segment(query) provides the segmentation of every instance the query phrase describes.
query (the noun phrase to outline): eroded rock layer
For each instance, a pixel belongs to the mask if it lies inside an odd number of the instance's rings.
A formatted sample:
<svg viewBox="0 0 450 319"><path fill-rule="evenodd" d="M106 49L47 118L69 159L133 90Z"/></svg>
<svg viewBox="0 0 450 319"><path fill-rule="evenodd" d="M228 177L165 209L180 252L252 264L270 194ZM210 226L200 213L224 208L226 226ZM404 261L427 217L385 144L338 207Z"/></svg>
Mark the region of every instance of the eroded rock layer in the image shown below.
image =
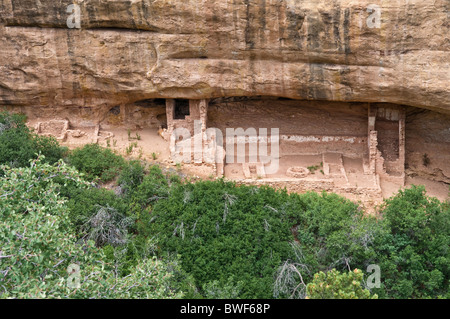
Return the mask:
<svg viewBox="0 0 450 319"><path fill-rule="evenodd" d="M187 98L192 99L262 95L314 100L373 102L386 102L413 106L450 113L449 20L449 0L424 1L322 0L118 0L109 1L93 0L78 1L81 11L81 29L69 29L67 7L73 0L0 0L0 106L67 107L110 107L153 98ZM371 15L368 8L373 2L380 7L380 27L370 27L368 20Z"/></svg>

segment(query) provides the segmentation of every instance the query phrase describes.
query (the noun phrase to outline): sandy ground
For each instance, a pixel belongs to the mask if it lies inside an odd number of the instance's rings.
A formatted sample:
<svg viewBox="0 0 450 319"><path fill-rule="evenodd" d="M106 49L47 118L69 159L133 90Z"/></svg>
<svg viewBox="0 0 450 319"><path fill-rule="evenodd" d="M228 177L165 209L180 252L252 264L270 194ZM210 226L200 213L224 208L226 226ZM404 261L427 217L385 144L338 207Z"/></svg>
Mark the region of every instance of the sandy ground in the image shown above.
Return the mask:
<svg viewBox="0 0 450 319"><path fill-rule="evenodd" d="M115 135L108 140L100 140L99 142L100 146L109 147L126 157L139 158L143 160L152 161L164 162L169 159L170 152L169 151L168 143L159 135L157 130L148 128L150 129L144 129L137 131L133 130L117 129L107 130Z"/></svg>
<svg viewBox="0 0 450 319"><path fill-rule="evenodd" d="M407 177L406 182L407 187L413 185L423 185L426 187L427 193L430 197L431 196L438 198L440 201L449 200L450 198L450 190L449 185L443 183L425 179L425 178L418 177L410 178L412 177Z"/></svg>
<svg viewBox="0 0 450 319"><path fill-rule="evenodd" d="M128 159L139 159L147 162L150 164L157 164L166 169L178 172L185 176L188 176L192 178L211 179L215 178L215 170L211 167L203 165L186 164L184 163L177 165L171 161L170 156L169 143L160 136L157 129L151 128L138 130L116 129L110 129L106 131L101 131L99 136L108 136L108 132L113 134L110 138L100 138L97 144L111 149L116 153L121 155ZM92 143L92 139L69 138L68 141L61 143L71 149L73 149L87 143ZM88 130L82 130L90 133Z"/></svg>

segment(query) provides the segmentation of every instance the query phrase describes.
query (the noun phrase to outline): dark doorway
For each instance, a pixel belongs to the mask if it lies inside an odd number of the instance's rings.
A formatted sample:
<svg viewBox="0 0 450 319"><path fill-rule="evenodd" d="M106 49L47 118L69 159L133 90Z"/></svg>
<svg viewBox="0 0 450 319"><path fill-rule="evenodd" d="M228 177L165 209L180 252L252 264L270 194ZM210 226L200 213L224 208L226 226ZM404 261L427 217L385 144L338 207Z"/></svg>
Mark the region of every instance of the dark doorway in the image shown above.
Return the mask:
<svg viewBox="0 0 450 319"><path fill-rule="evenodd" d="M174 115L174 119L177 120L181 120L185 119L185 117L190 115L189 102L189 100L185 99L176 99L175 102Z"/></svg>

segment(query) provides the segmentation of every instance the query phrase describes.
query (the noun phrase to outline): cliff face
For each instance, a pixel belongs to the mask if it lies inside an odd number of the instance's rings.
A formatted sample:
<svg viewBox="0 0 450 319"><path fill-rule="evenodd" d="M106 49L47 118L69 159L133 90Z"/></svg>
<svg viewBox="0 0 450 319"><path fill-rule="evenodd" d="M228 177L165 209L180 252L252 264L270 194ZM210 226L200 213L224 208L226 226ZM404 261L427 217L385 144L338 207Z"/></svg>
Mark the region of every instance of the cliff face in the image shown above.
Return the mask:
<svg viewBox="0 0 450 319"><path fill-rule="evenodd" d="M367 19L377 11L368 12L369 5L380 1L366 0L92 0L78 0L81 11L81 29L69 29L67 7L73 0L0 0L0 106L72 107L83 106L111 106L152 98L211 98L215 97L268 95L302 99L340 101L386 102L415 106L450 113L449 18L450 4L448 0L425 1L419 0L383 1L380 5L380 27L369 27Z"/></svg>

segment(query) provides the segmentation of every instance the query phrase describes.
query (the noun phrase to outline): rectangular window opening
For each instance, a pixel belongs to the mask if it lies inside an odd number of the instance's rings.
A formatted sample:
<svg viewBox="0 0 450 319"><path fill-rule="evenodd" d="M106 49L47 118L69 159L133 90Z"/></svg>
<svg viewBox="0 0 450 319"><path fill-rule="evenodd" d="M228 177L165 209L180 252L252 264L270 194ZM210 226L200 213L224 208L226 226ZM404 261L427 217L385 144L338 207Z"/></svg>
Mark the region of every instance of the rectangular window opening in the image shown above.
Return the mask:
<svg viewBox="0 0 450 319"><path fill-rule="evenodd" d="M189 100L187 99L176 99L175 101L174 116L174 120L183 120L188 116L190 115L190 111Z"/></svg>

